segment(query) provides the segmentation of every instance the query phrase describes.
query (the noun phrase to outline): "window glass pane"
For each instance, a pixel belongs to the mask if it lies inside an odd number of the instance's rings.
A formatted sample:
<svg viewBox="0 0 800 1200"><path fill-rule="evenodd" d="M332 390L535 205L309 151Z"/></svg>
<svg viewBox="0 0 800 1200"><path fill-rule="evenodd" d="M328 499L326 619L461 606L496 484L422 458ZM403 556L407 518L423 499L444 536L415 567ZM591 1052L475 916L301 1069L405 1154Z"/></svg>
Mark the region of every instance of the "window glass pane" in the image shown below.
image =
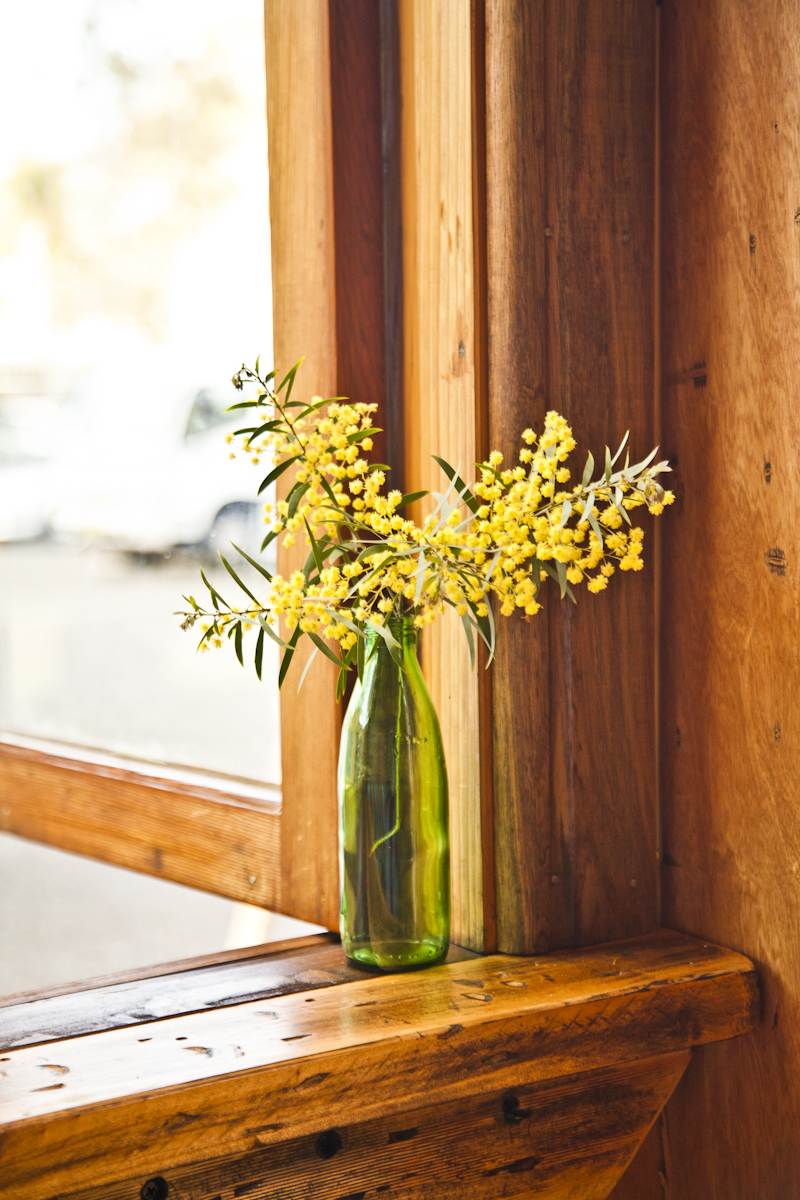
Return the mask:
<svg viewBox="0 0 800 1200"><path fill-rule="evenodd" d="M264 531L257 467L229 456L225 433L241 423L224 409L237 399L228 379L241 362L272 354L262 0L39 0L0 7L0 105L15 117L0 129L0 731L274 783L281 782L275 649L265 653L263 685L226 650L195 656L195 633L181 633L174 611L183 607L182 593L200 595L199 565L227 595L216 549L232 541L257 554Z"/></svg>
<svg viewBox="0 0 800 1200"><path fill-rule="evenodd" d="M82 979L317 932L320 927L153 878L0 833L0 996Z"/></svg>

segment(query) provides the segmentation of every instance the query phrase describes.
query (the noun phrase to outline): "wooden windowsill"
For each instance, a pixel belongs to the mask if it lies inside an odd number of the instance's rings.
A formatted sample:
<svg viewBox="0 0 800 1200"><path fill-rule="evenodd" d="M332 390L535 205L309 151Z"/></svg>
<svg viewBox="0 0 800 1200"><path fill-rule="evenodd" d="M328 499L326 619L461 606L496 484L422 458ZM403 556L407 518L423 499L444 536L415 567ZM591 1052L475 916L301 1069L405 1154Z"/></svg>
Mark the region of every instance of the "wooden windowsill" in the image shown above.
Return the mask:
<svg viewBox="0 0 800 1200"><path fill-rule="evenodd" d="M137 1200L148 1180L166 1180L172 1198L282 1195L508 1196L530 1191L557 1197L560 1176L590 1160L594 1190L569 1194L598 1196L597 1179L616 1179L684 1070L691 1047L748 1032L757 1020L758 987L753 965L741 955L664 930L653 937L531 958L469 955L426 972L392 976L363 975L350 969L331 938L265 955L180 970L149 982L132 980L0 1008L0 1045L17 1046L0 1052L0 1198L34 1200L79 1194L87 1200ZM478 1190L458 1191L459 1170L476 1177L475 1155L482 1164ZM137 1007L136 988L147 985L149 999ZM573 1125L571 1157L561 1143ZM450 1149L444 1159L434 1148L444 1138ZM520 1176L518 1190L508 1190L509 1173ZM309 1171L318 1184L308 1192Z"/></svg>

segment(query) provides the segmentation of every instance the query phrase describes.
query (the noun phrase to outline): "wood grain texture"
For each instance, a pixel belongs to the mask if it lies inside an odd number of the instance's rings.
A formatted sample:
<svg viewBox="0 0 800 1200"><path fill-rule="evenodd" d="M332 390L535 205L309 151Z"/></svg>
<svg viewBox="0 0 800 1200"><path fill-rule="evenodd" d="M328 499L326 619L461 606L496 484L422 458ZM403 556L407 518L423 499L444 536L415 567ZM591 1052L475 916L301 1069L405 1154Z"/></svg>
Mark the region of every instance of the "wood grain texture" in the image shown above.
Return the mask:
<svg viewBox="0 0 800 1200"><path fill-rule="evenodd" d="M406 465L408 490L441 489L447 478L430 457L435 454L459 468L466 481L474 480L476 457L475 309L473 215L472 41L470 4L437 0L399 0L403 118L402 124ZM453 940L476 950L484 946L484 877L481 842L480 694L460 619L450 609L422 638L422 665L442 729L450 791ZM415 506L417 518L430 511L431 499Z"/></svg>
<svg viewBox="0 0 800 1200"><path fill-rule="evenodd" d="M172 1200L206 1200L217 1195L248 1196L251 1200L317 1198L330 1200L381 1195L400 1200L427 1200L432 1196L454 1200L487 1200L491 1197L535 1196L545 1200L603 1200L646 1129L669 1096L691 1055L687 1051L508 1091L490 1093L448 1105L429 1106L403 1115L335 1129L341 1148L328 1158L322 1158L319 1137L312 1135L237 1158L166 1173ZM139 1200L144 1179L141 1174L129 1181L76 1194L71 1200Z"/></svg>
<svg viewBox="0 0 800 1200"><path fill-rule="evenodd" d="M335 258L337 393L358 402L378 404L375 424L386 431L386 343L384 281L383 181L380 7L374 0L329 0ZM385 432L374 436L373 460L388 463L392 451Z"/></svg>
<svg viewBox="0 0 800 1200"><path fill-rule="evenodd" d="M3 744L0 748L0 830L110 863L275 910L281 905L280 844L281 819L278 804L267 807L229 795L117 769L49 755Z"/></svg>
<svg viewBox="0 0 800 1200"><path fill-rule="evenodd" d="M663 1113L652 1126L637 1151L633 1159L614 1188L609 1194L608 1200L667 1200L662 1138L663 1128Z"/></svg>
<svg viewBox="0 0 800 1200"><path fill-rule="evenodd" d="M590 447L596 454L630 430L634 455L654 445L654 6L631 1L486 0L487 247L489 440L509 461L516 461L522 428L540 425L549 407L563 412L574 427L581 460ZM577 609L550 596L546 610L531 621L502 620L493 679L495 824L499 947L521 953L643 932L658 925L657 818L655 751L655 646L653 541L649 535L647 569L635 578L617 577L603 596L581 595Z"/></svg>
<svg viewBox="0 0 800 1200"><path fill-rule="evenodd" d="M52 999L74 993L86 992L122 984L195 970L207 967L233 963L270 954L278 954L309 946L323 946L338 942L338 935L326 932L221 952L121 971L47 987L8 994L0 997L0 1008Z"/></svg>
<svg viewBox="0 0 800 1200"><path fill-rule="evenodd" d="M337 379L329 22L327 0L265 0L266 69L272 263L274 362L282 372L305 355L297 386L302 397L335 395ZM303 638L281 693L281 733L283 774L281 911L330 928L339 925L336 775L341 714L335 699L335 666L319 654L299 694L297 688L312 645ZM283 575L301 567L308 551L301 540L289 551L279 541L278 566ZM288 488L290 472L278 482Z"/></svg>
<svg viewBox="0 0 800 1200"><path fill-rule="evenodd" d="M664 523L661 756L664 827L664 909L667 921L744 949L759 962L764 982L764 1023L742 1046L701 1054L667 1112L669 1160L665 1165L669 1200L779 1200L797 1194L800 1177L800 991L797 766L800 738L800 604L797 488L800 481L797 381L800 364L800 8L773 0L709 0L690 6L666 0L661 10L663 411L665 449L676 462L680 509Z"/></svg>
<svg viewBox="0 0 800 1200"><path fill-rule="evenodd" d="M654 938L531 959L498 956L429 970L422 976L387 976L329 988L151 1022L146 1029L118 1029L2 1054L0 1089L0 1197L35 1199L130 1178L131 1154L143 1174L249 1151L342 1124L375 1120L435 1105L665 1054L748 1031L755 1021L759 993L752 965L740 955L666 932Z"/></svg>
<svg viewBox="0 0 800 1200"><path fill-rule="evenodd" d="M348 965L336 935L322 934L293 940L276 946L265 945L257 953L229 952L216 962L187 961L173 965L172 973L157 969L141 978L98 983L93 987L52 995L30 995L0 1009L0 1052L25 1045L36 1045L115 1028L127 1027L190 1012L230 1006L253 1000L361 981L366 973ZM452 945L446 960L449 964L473 959L473 953Z"/></svg>

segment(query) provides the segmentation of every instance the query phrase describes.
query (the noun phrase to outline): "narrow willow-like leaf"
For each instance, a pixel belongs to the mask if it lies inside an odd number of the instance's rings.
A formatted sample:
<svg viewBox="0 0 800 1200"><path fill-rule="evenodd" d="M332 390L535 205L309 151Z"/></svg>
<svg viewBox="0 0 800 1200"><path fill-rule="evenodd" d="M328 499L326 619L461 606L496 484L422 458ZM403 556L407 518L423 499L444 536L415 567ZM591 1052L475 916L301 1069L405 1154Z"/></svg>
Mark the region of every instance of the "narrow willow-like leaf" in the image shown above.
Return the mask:
<svg viewBox="0 0 800 1200"><path fill-rule="evenodd" d="M271 530L265 537L262 542L260 550L261 554L279 535L279 530Z"/></svg>
<svg viewBox="0 0 800 1200"><path fill-rule="evenodd" d="M290 649L291 646L280 638L271 627L268 622L261 614L257 614L256 618L261 628L276 644L285 649Z"/></svg>
<svg viewBox="0 0 800 1200"><path fill-rule="evenodd" d="M467 638L469 648L471 669L475 668L475 649L471 623L466 614L461 614L461 619Z"/></svg>
<svg viewBox="0 0 800 1200"><path fill-rule="evenodd" d="M301 676L297 691L297 694L299 694L309 670L318 652L317 648L315 647L308 660Z"/></svg>
<svg viewBox="0 0 800 1200"><path fill-rule="evenodd" d="M243 428L234 431L233 436L237 436L249 433L253 433L257 434L271 432L277 429L284 423L279 419L266 422L256 426Z"/></svg>
<svg viewBox="0 0 800 1200"><path fill-rule="evenodd" d="M297 371L304 360L305 356L296 363L290 369L276 390L276 396L285 388L287 388L286 396L282 406L287 407L294 383Z"/></svg>
<svg viewBox="0 0 800 1200"><path fill-rule="evenodd" d="M582 481L582 486L585 487L591 479L594 469L594 460L593 455L589 452L583 474Z"/></svg>
<svg viewBox="0 0 800 1200"><path fill-rule="evenodd" d="M301 635L301 631L299 626L297 626L290 640L287 648L283 656L279 673L279 690L282 685L294 654L297 643Z"/></svg>
<svg viewBox="0 0 800 1200"><path fill-rule="evenodd" d="M262 627L259 632L255 650L254 661L255 671L260 682L262 675L262 668L264 641L264 628Z"/></svg>
<svg viewBox="0 0 800 1200"><path fill-rule="evenodd" d="M295 515L300 502L302 498L308 490L310 486L309 481L298 481L293 486L287 498L287 520L291 519Z"/></svg>
<svg viewBox="0 0 800 1200"><path fill-rule="evenodd" d="M632 476L638 476L653 460L657 454L660 447L656 446L646 458L629 469Z"/></svg>
<svg viewBox="0 0 800 1200"><path fill-rule="evenodd" d="M242 666L244 666L242 647L242 623L240 621L236 623L235 630L235 650L237 658Z"/></svg>
<svg viewBox="0 0 800 1200"><path fill-rule="evenodd" d="M414 607L418 605L421 596L425 573L426 565L426 561L424 553L422 549L419 550L419 562L416 577Z"/></svg>
<svg viewBox="0 0 800 1200"><path fill-rule="evenodd" d="M201 577L211 595L213 604L218 608L222 607L230 609L231 606L226 602L211 584L210 584L201 567L200 571Z"/></svg>
<svg viewBox="0 0 800 1200"><path fill-rule="evenodd" d="M310 542L316 568L319 575L322 575L323 565L321 555L315 537L305 516L303 519Z"/></svg>
<svg viewBox="0 0 800 1200"><path fill-rule="evenodd" d="M400 501L397 506L399 510L409 504L412 504L430 494L431 493L427 490L420 491L409 493L402 496Z"/></svg>
<svg viewBox="0 0 800 1200"><path fill-rule="evenodd" d="M375 434L384 431L380 428L369 428L360 430L348 435L347 438L348 443L353 444L361 441Z"/></svg>
<svg viewBox="0 0 800 1200"><path fill-rule="evenodd" d="M613 466L616 462L620 456L628 440L630 431L628 430L625 435L616 453L611 461Z"/></svg>
<svg viewBox="0 0 800 1200"><path fill-rule="evenodd" d="M612 464L610 451L608 445L605 448L605 476L606 482L610 482L612 471Z"/></svg>
<svg viewBox="0 0 800 1200"><path fill-rule="evenodd" d="M392 553L390 548L386 543L380 542L368 546L363 550L359 554L356 561L360 562L379 553L385 552Z"/></svg>
<svg viewBox="0 0 800 1200"><path fill-rule="evenodd" d="M272 575L260 564L238 546L234 543L231 543L234 549L255 569L268 581L272 583Z"/></svg>
<svg viewBox="0 0 800 1200"><path fill-rule="evenodd" d="M222 554L218 551L219 556L225 568L237 584L253 601L259 607L259 602L252 592L241 580Z"/></svg>
<svg viewBox="0 0 800 1200"><path fill-rule="evenodd" d="M327 646L322 638L317 634L309 631L308 636L317 648L328 658L339 667L341 668L342 662L340 658Z"/></svg>
<svg viewBox="0 0 800 1200"><path fill-rule="evenodd" d="M268 486L276 480L294 463L298 461L302 456L298 454L284 461L274 468L264 479L258 489L257 494L261 494Z"/></svg>
<svg viewBox="0 0 800 1200"><path fill-rule="evenodd" d="M462 489L462 496L467 506L473 513L477 513L480 503L470 489L447 462L435 455L432 456L448 477L456 476L452 481L456 489Z"/></svg>

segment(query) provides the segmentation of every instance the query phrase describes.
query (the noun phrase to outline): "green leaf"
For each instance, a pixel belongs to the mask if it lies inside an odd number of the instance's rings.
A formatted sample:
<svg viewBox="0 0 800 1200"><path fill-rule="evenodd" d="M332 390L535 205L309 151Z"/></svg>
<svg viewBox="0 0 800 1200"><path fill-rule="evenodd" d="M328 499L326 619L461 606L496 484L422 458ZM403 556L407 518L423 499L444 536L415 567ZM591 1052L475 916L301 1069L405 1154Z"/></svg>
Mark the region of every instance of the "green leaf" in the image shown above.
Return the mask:
<svg viewBox="0 0 800 1200"><path fill-rule="evenodd" d="M467 637L470 655L471 670L475 668L475 649L471 623L466 614L461 614L461 618L465 631Z"/></svg>
<svg viewBox="0 0 800 1200"><path fill-rule="evenodd" d="M433 458L440 466L456 488L460 493L467 506L473 513L477 513L480 504L464 481L459 477L454 469L442 459L434 455Z"/></svg>
<svg viewBox="0 0 800 1200"><path fill-rule="evenodd" d="M605 450L605 476L606 482L610 481L612 470L612 462L609 448L606 445Z"/></svg>
<svg viewBox="0 0 800 1200"><path fill-rule="evenodd" d="M362 633L358 637L356 644L357 658L357 669L358 679L362 680L364 672L364 668L365 664L364 659L365 639Z"/></svg>
<svg viewBox="0 0 800 1200"><path fill-rule="evenodd" d="M260 603L251 591L244 584L224 557L221 552L217 552L225 568L240 588L253 600L256 605L260 607Z"/></svg>
<svg viewBox="0 0 800 1200"><path fill-rule="evenodd" d="M280 668L279 675L279 690L282 685L295 651L296 646L302 632L298 624L293 633L283 657Z"/></svg>
<svg viewBox="0 0 800 1200"><path fill-rule="evenodd" d="M356 561L361 562L370 557L382 552L391 552L390 546L383 542L379 542L374 544L369 545L363 550L359 554Z"/></svg>
<svg viewBox="0 0 800 1200"><path fill-rule="evenodd" d="M253 407L260 407L260 401L247 401L245 402L239 402L227 407L225 410L226 412Z"/></svg>
<svg viewBox="0 0 800 1200"><path fill-rule="evenodd" d="M308 636L314 644L322 653L339 667L343 666L342 665L341 659L327 646L322 638L316 633L309 632Z"/></svg>
<svg viewBox="0 0 800 1200"><path fill-rule="evenodd" d="M398 509L402 508L409 504L412 504L430 494L429 490L423 490L403 495L397 506Z"/></svg>
<svg viewBox="0 0 800 1200"><path fill-rule="evenodd" d="M588 454L586 465L584 469L582 480L582 486L585 488L590 481L594 470L594 458L590 451Z"/></svg>
<svg viewBox="0 0 800 1200"><path fill-rule="evenodd" d="M283 425L283 421L279 419L263 423L256 426L247 427L233 431L233 436L237 436L249 433L253 433L257 434L271 432Z"/></svg>
<svg viewBox="0 0 800 1200"><path fill-rule="evenodd" d="M566 498L563 502L561 515L557 529L559 531L564 527L572 512L572 505Z"/></svg>
<svg viewBox="0 0 800 1200"><path fill-rule="evenodd" d="M280 531L272 530L264 538L261 545L260 552L263 553L267 546L279 536Z"/></svg>
<svg viewBox="0 0 800 1200"><path fill-rule="evenodd" d="M262 482L258 490L259 495L273 482L278 478L294 463L301 459L302 455L298 454L286 460L273 469Z"/></svg>
<svg viewBox="0 0 800 1200"><path fill-rule="evenodd" d="M276 396L287 386L287 391L283 407L286 407L290 397L297 371L304 360L304 356L290 369L276 390L275 394Z"/></svg>
<svg viewBox="0 0 800 1200"><path fill-rule="evenodd" d="M236 623L235 630L235 649L236 655L241 665L244 666L242 648L242 623L240 621Z"/></svg>
<svg viewBox="0 0 800 1200"><path fill-rule="evenodd" d="M260 355L258 355L255 362L254 371L254 375L258 376L259 365L260 361Z"/></svg>
<svg viewBox="0 0 800 1200"><path fill-rule="evenodd" d="M347 443L354 444L383 431L381 428L367 428L353 433L347 436Z"/></svg>
<svg viewBox="0 0 800 1200"><path fill-rule="evenodd" d="M266 619L259 614L257 617L258 622L262 629L276 644L285 649L289 649L290 645L283 641L273 630Z"/></svg>
<svg viewBox="0 0 800 1200"><path fill-rule="evenodd" d="M288 509L287 510L287 520L292 518L296 513L297 509L302 498L308 490L310 486L310 482L297 481L293 486L287 498Z"/></svg>
<svg viewBox="0 0 800 1200"><path fill-rule="evenodd" d="M422 591L426 566L426 561L423 550L419 550L419 561L416 576L415 593L414 606L416 607L419 603Z"/></svg>
<svg viewBox="0 0 800 1200"><path fill-rule="evenodd" d="M340 701L344 694L346 682L347 671L345 667L342 667L339 672L337 677L336 694L336 703Z"/></svg>
<svg viewBox="0 0 800 1200"><path fill-rule="evenodd" d="M634 477L638 475L642 471L650 464L657 454L660 447L656 446L646 458L629 469L630 475Z"/></svg>
<svg viewBox="0 0 800 1200"><path fill-rule="evenodd" d="M212 601L217 608L222 607L230 609L231 606L227 603L208 581L201 567L200 571L201 577L212 597Z"/></svg>
<svg viewBox="0 0 800 1200"><path fill-rule="evenodd" d="M259 572L267 581L272 582L272 576L265 568L234 543L231 543L234 549L244 558L249 562L251 566ZM256 601L257 605L260 602Z"/></svg>
<svg viewBox="0 0 800 1200"><path fill-rule="evenodd" d="M302 674L297 690L297 694L299 694L309 670L317 654L317 648L315 648L310 655Z"/></svg>
<svg viewBox="0 0 800 1200"><path fill-rule="evenodd" d="M306 518L304 517L304 523L309 537L315 564L317 570L320 575L322 574L323 566L322 560L317 543ZM314 635L309 635L313 638Z"/></svg>
<svg viewBox="0 0 800 1200"><path fill-rule="evenodd" d="M329 399L322 399L313 404L306 405L303 411L298 414L298 419L304 419L308 416L317 411L328 403L332 403L333 401Z"/></svg>
<svg viewBox="0 0 800 1200"><path fill-rule="evenodd" d="M630 431L628 430L625 435L617 451L612 460L612 466L614 465L620 456L628 440Z"/></svg>
<svg viewBox="0 0 800 1200"><path fill-rule="evenodd" d="M260 682L262 676L262 666L264 642L264 631L263 626L259 631L258 637L255 650L254 663L256 674Z"/></svg>

